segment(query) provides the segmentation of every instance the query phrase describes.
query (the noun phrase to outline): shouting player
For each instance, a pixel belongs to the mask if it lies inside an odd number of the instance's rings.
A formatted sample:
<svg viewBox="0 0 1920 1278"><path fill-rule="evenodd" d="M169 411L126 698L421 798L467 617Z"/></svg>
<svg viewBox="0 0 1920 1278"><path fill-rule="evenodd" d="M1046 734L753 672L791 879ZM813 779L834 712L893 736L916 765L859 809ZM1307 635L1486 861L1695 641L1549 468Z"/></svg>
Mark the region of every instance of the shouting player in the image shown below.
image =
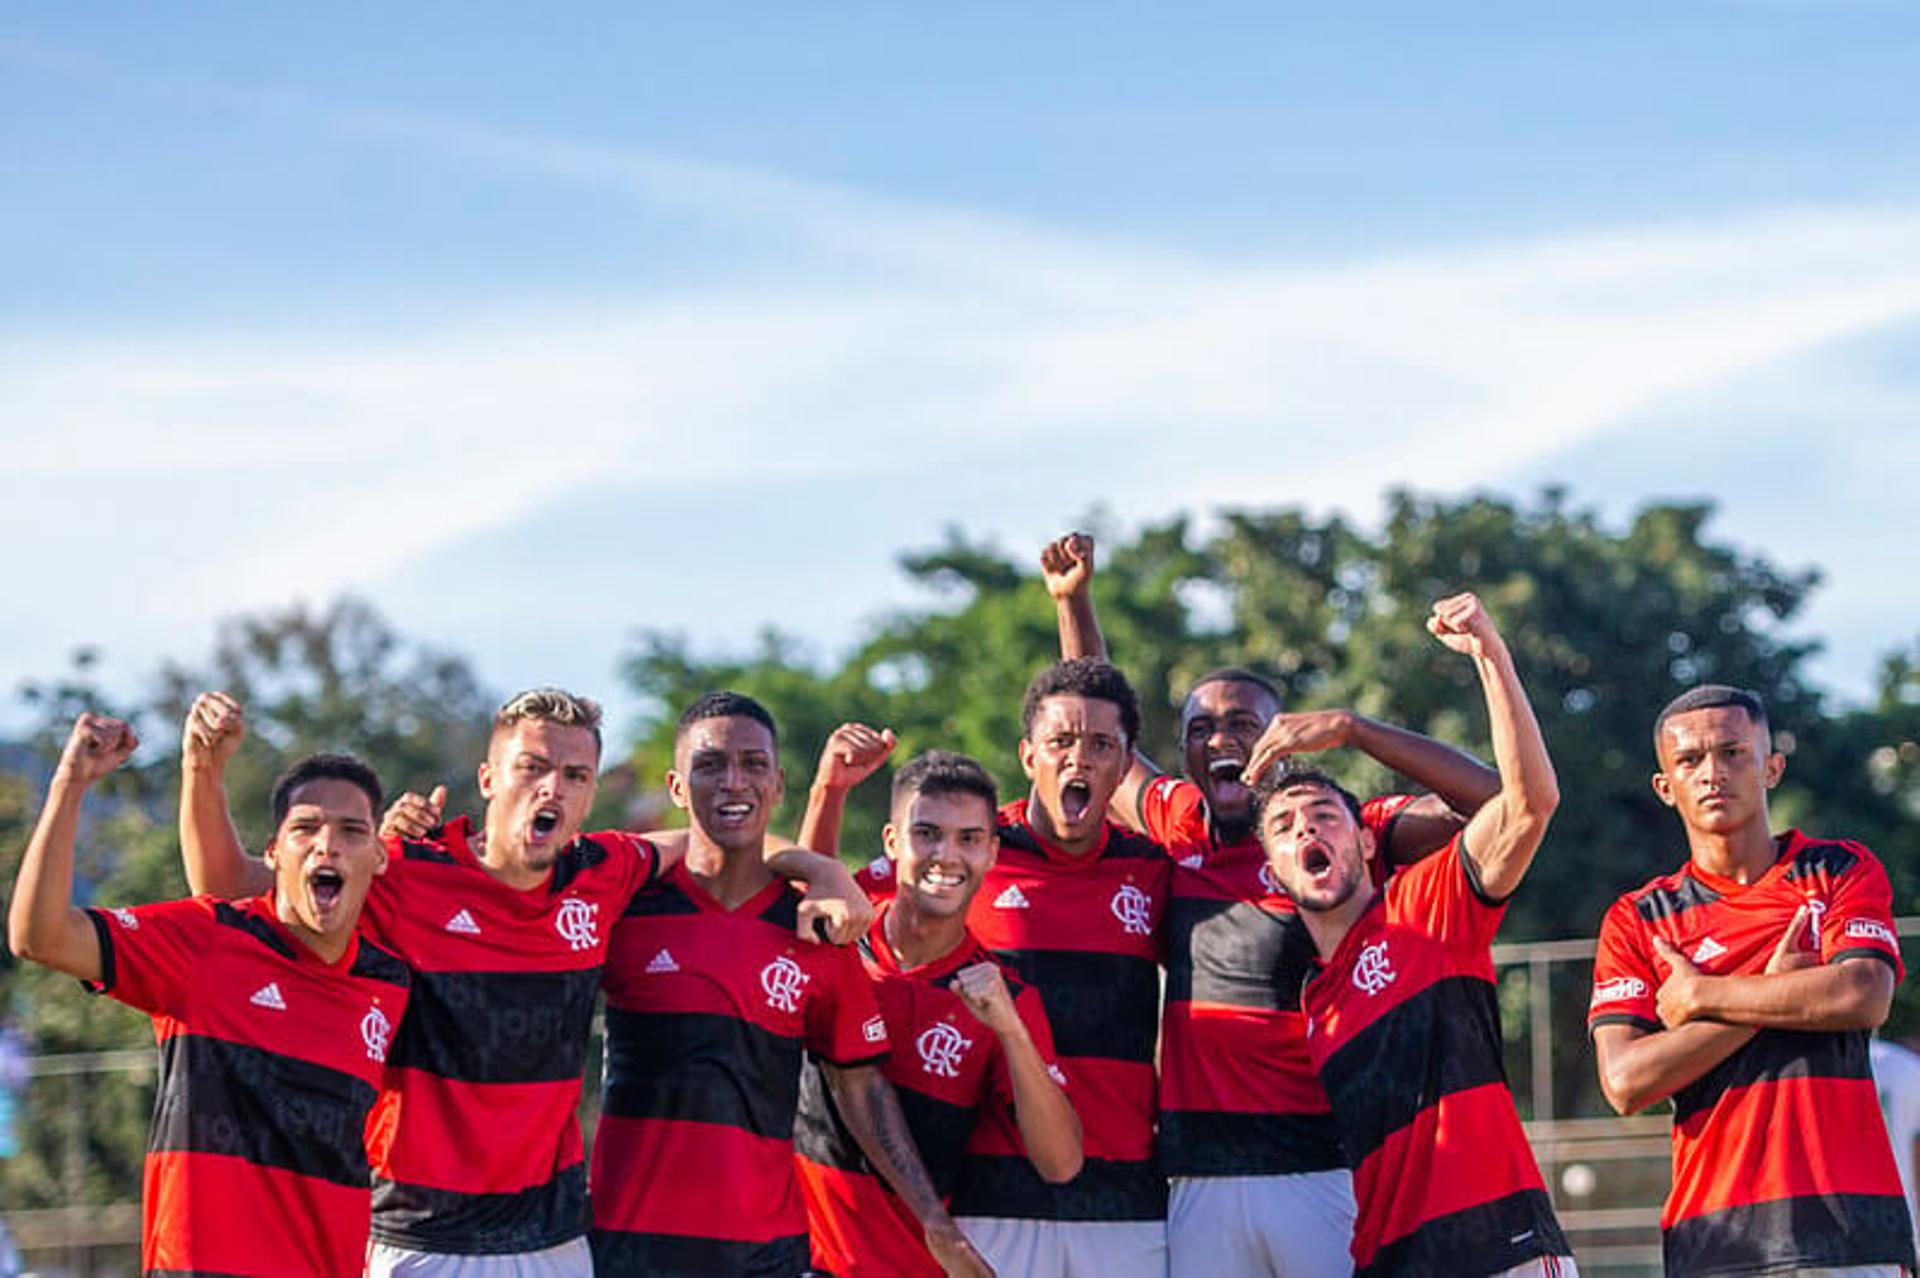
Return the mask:
<svg viewBox="0 0 1920 1278"><path fill-rule="evenodd" d="M1486 698L1500 787L1447 845L1377 887L1368 864L1378 851L1354 798L1324 774L1285 770L1261 778L1256 793L1256 825L1275 877L1298 907L1321 963L1301 995L1311 1055L1330 1102L1354 1181L1357 1211L1351 1251L1359 1275L1440 1274L1455 1276L1572 1274L1569 1251L1524 1135L1504 1073L1491 943L1508 899L1529 867L1559 799L1554 771L1510 654L1477 598L1465 593L1436 602L1427 626L1442 644L1472 658Z"/></svg>
<svg viewBox="0 0 1920 1278"><path fill-rule="evenodd" d="M1071 1180L1083 1165L1079 1119L1057 1080L1051 1036L1038 993L999 965L966 927L966 912L997 855L995 782L980 764L962 755L933 750L908 762L894 776L888 822L881 832L893 891L860 947L894 1045L885 1067L933 1185L941 1195L951 1195L970 1136L984 1107L1011 1114L1029 1159L1042 1179L1055 1184ZM922 1240L920 1225L870 1170L811 1067L802 1094L798 1146L816 1267L842 1278L936 1278L940 1271ZM892 749L892 736L852 723L834 732L825 749L800 838L817 851L834 852L846 792L880 766Z"/></svg>
<svg viewBox="0 0 1920 1278"><path fill-rule="evenodd" d="M15 954L79 978L93 989L151 1014L161 1054L157 1100L143 1175L142 1272L215 1273L273 1278L294 1269L328 1278L350 1278L363 1272L369 1216L369 1165L364 1134L394 1030L409 1000L409 972L397 957L356 934L363 900L387 859L374 830L382 789L370 768L346 755L315 755L298 761L272 787L275 834L264 852L273 879L262 896L236 901L197 898L111 910L79 910L71 905L73 845L85 792L128 758L138 743L126 724L87 713L73 727L17 877L9 915L9 942Z"/></svg>
<svg viewBox="0 0 1920 1278"><path fill-rule="evenodd" d="M1435 793L1422 797L1384 796L1363 804L1363 822L1375 837L1382 867L1412 861L1443 844L1497 787L1497 776L1474 758L1428 738L1341 709L1283 714L1279 689L1252 671L1225 668L1202 677L1187 695L1180 715L1184 777L1165 776L1138 750L1112 806L1118 819L1159 842L1174 860L1166 927L1167 994L1162 1013L1157 1151L1170 1185L1168 1244L1171 1278L1208 1278L1220 1272L1281 1278L1336 1278L1349 1272L1354 1196L1332 1116L1309 1057L1298 995L1315 952L1294 905L1277 887L1253 829L1252 795L1245 778L1292 754L1353 747ZM1063 657L1106 656L1091 593L1095 551L1092 538L1076 532L1048 544L1041 557L1045 585L1055 600Z"/></svg>
<svg viewBox="0 0 1920 1278"><path fill-rule="evenodd" d="M1589 1017L1604 1092L1623 1114L1671 1096L1674 1109L1672 1189L1662 1216L1666 1272L1680 1277L1791 1272L1891 1277L1915 1266L1912 1230L1870 1069L1869 1032L1885 1019L1901 968L1886 872L1861 844L1771 830L1767 797L1785 769L1757 694L1710 684L1679 695L1656 718L1654 790L1680 817L1690 852L1686 865L1620 898L1602 922Z"/></svg>
<svg viewBox="0 0 1920 1278"><path fill-rule="evenodd" d="M800 897L763 862L767 825L783 789L774 721L761 704L737 693L714 693L699 700L679 718L668 794L691 820L686 859L633 898L615 931L605 979L607 1050L601 1119L593 1151L594 1252L599 1272L677 1278L797 1278L811 1267L806 1209L796 1174L793 1140L804 1050L820 1063L838 1111L866 1156L913 1216L928 1249L949 1276L982 1278L992 1273L953 1223L918 1158L892 1088L877 1069L890 1041L869 981L854 951L803 942L795 935Z"/></svg>
<svg viewBox="0 0 1920 1278"><path fill-rule="evenodd" d="M405 958L416 972L413 1009L395 1043L371 1138L375 1184L370 1271L374 1276L580 1278L591 1273L586 1165L577 1114L593 1010L612 926L639 887L655 881L673 856L636 834L579 832L596 790L601 747L599 706L559 690L538 689L513 697L498 711L478 779L487 808L480 827L462 816L437 829L437 805L390 845L392 867L369 896L366 923L371 935ZM243 731L239 706L215 693L195 704L184 746L182 837L191 882L220 892L255 875L229 819L221 778ZM843 883L843 869L809 853L790 853L781 868L815 868Z"/></svg>

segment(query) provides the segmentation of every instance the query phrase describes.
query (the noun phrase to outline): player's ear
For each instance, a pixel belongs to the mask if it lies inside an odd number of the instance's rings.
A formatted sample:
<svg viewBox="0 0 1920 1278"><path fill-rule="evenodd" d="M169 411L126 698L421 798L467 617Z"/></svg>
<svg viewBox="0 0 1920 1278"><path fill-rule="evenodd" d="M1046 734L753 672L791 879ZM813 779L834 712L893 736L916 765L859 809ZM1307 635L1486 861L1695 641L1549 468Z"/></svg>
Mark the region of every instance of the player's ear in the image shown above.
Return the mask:
<svg viewBox="0 0 1920 1278"><path fill-rule="evenodd" d="M987 842L988 855L985 869L990 870L997 862L1001 844L997 831L989 834Z"/></svg>
<svg viewBox="0 0 1920 1278"><path fill-rule="evenodd" d="M1035 751L1030 737L1024 735L1019 742L1018 753L1022 768L1026 776L1031 780L1034 776L1033 760Z"/></svg>
<svg viewBox="0 0 1920 1278"><path fill-rule="evenodd" d="M277 835L269 839L262 850L262 860L268 868L277 871L278 867L277 842Z"/></svg>
<svg viewBox="0 0 1920 1278"><path fill-rule="evenodd" d="M1763 767L1763 776L1765 787L1770 790L1776 787L1782 779L1786 763L1785 755L1776 751L1766 757Z"/></svg>
<svg viewBox="0 0 1920 1278"><path fill-rule="evenodd" d="M889 860L897 861L899 856L898 842L902 834L894 822L888 821L882 828L882 839L883 851Z"/></svg>
<svg viewBox="0 0 1920 1278"><path fill-rule="evenodd" d="M490 760L483 759L478 766L476 774L480 796L484 799L491 799L493 795L493 770Z"/></svg>
<svg viewBox="0 0 1920 1278"><path fill-rule="evenodd" d="M1363 862L1371 862L1375 857L1378 846L1376 838L1372 829L1363 825L1358 833L1359 846L1362 856Z"/></svg>
<svg viewBox="0 0 1920 1278"><path fill-rule="evenodd" d="M383 839L376 838L372 873L376 876L384 874L389 866L389 855L386 843Z"/></svg>
<svg viewBox="0 0 1920 1278"><path fill-rule="evenodd" d="M676 769L669 769L665 774L665 778L669 797L674 806L683 810L690 810L690 801L685 777Z"/></svg>
<svg viewBox="0 0 1920 1278"><path fill-rule="evenodd" d="M1651 785L1653 790L1663 804L1671 808L1675 806L1675 798L1671 782L1667 775L1662 771L1656 771L1650 778Z"/></svg>

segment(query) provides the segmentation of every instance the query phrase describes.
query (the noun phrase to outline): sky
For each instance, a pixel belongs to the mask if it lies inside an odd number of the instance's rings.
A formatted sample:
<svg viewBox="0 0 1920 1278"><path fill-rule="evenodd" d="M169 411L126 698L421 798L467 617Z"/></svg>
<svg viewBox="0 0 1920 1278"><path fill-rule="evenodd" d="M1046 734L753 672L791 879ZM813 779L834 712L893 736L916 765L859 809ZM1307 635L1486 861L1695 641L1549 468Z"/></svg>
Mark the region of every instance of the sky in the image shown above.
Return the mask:
<svg viewBox="0 0 1920 1278"><path fill-rule="evenodd" d="M0 6L0 540L14 548L12 604L0 618L0 698L93 644L123 687L209 652L220 618L353 592L373 601L406 636L464 654L496 691L553 681L606 697L624 726L637 709L615 674L639 627L684 633L703 654L739 652L776 624L830 661L889 610L927 605L896 564L956 526L1022 556L1098 508L1121 530L1181 512L1296 504L1371 521L1389 488L1526 497L1553 483L1621 525L1649 501L1711 500L1713 536L1825 580L1797 630L1826 644L1812 671L1843 702L1867 695L1878 659L1915 639L1920 314L1920 11L1895 3L1755 1L1608 5L1084 5L647 7L623 4Z"/></svg>

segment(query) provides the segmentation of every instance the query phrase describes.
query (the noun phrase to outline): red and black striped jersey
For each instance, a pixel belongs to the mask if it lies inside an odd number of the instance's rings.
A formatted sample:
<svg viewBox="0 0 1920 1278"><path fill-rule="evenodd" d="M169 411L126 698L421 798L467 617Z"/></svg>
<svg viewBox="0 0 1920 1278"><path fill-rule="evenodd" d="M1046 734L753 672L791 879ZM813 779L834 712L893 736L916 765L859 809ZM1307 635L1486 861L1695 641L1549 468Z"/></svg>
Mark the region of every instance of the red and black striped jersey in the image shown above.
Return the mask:
<svg viewBox="0 0 1920 1278"><path fill-rule="evenodd" d="M1011 1118L1014 1101L1011 1074L998 1037L974 1016L950 986L961 969L995 960L970 932L951 954L920 967L902 969L884 937L885 903L859 950L894 1046L882 1071L894 1088L921 1159L942 1198L950 1197L979 1114L989 1105ZM809 1063L803 1080L795 1142L816 1267L840 1278L939 1278L943 1271L928 1252L920 1223L869 1165L838 1113L817 1064ZM1038 1051L1059 1082L1050 1030L1038 992L1004 969L1006 987Z"/></svg>
<svg viewBox="0 0 1920 1278"><path fill-rule="evenodd" d="M160 1051L158 1092L143 1173L143 1272L285 1275L290 1263L312 1274L346 1277L363 1271L370 1206L366 1129L393 1034L409 1001L410 972L397 956L359 936L336 963L322 962L278 921L271 893L239 902L199 897L125 909L88 910L99 938L103 978L92 988L151 1015Z"/></svg>
<svg viewBox="0 0 1920 1278"><path fill-rule="evenodd" d="M1026 800L1007 804L999 814L1000 853L968 911L970 926L983 944L1041 994L1083 1129L1086 1159L1082 1173L1066 1185L1049 1185L1033 1170L1010 1120L990 1109L976 1130L953 1202L955 1214L990 1217L1095 1221L1159 1220L1165 1217L1166 1181L1154 1163L1155 1067L1163 928L1171 863L1159 845L1109 823L1098 848L1082 857L1068 856L1039 838L1026 819Z"/></svg>
<svg viewBox="0 0 1920 1278"><path fill-rule="evenodd" d="M1681 1276L1765 1273L1915 1262L1911 1230L1870 1067L1867 1032L1803 1032L1763 1028L1750 1042L1673 1096L1673 1183L1662 1218L1667 1273ZM1810 905L1823 963L1859 958L1885 962L1903 976L1886 871L1870 851L1858 843L1810 838L1795 829L1779 837L1779 859L1756 881L1745 886L1690 864L1619 898L1602 922L1588 1028L1625 1022L1658 1033L1656 996L1668 968L1654 953L1653 938L1664 938L1710 975L1762 973L1798 908Z"/></svg>
<svg viewBox="0 0 1920 1278"><path fill-rule="evenodd" d="M1309 1049L1331 1103L1353 1178L1358 1210L1352 1247L1357 1275L1428 1273L1466 1276L1496 1274L1539 1257L1571 1254L1526 1141L1504 1071L1491 945L1505 906L1487 898L1477 885L1460 835L1446 846L1393 875L1303 991Z"/></svg>
<svg viewBox="0 0 1920 1278"><path fill-rule="evenodd" d="M681 864L634 898L616 928L606 973L606 1050L602 1110L592 1156L595 1261L601 1272L736 1274L768 1243L805 1237L808 1219L794 1168L794 1133L803 1050L841 1067L876 1063L888 1055L888 1033L859 956L852 948L801 941L796 934L799 894L778 879L733 910L724 909Z"/></svg>
<svg viewBox="0 0 1920 1278"><path fill-rule="evenodd" d="M1298 994L1314 961L1314 947L1292 901L1281 892L1254 837L1224 846L1215 839L1202 790L1190 780L1162 775L1142 789L1141 813L1146 832L1174 858L1167 925L1167 982L1162 1024L1158 1152L1162 1171L1169 1176L1237 1176L1316 1172L1345 1166L1329 1106L1308 1053ZM1383 847L1394 819L1412 796L1375 797L1363 806L1363 821Z"/></svg>
<svg viewBox="0 0 1920 1278"><path fill-rule="evenodd" d="M545 886L522 890L499 881L474 857L469 821L460 817L431 840L401 842L368 898L363 929L406 959L416 972L412 1011L400 1028L369 1137L375 1175L373 1237L396 1246L438 1253L510 1254L543 1249L583 1235L588 1225L584 1152L577 1115L595 998L613 924L636 890L656 876L659 856L647 840L617 831L583 835L560 854Z"/></svg>

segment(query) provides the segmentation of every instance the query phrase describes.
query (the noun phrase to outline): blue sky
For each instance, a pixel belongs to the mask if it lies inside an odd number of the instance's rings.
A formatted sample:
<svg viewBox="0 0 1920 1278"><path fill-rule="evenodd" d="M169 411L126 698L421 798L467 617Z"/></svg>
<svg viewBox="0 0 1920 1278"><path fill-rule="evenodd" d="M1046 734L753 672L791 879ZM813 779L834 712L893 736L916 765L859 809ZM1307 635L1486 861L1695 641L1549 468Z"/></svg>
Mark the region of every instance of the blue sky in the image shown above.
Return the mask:
<svg viewBox="0 0 1920 1278"><path fill-rule="evenodd" d="M1022 550L1098 504L1124 524L1227 505L1298 502L1369 518L1387 486L1522 493L1555 481L1619 518L1655 498L1713 498L1721 536L1828 578L1805 627L1830 645L1817 671L1844 694L1862 691L1879 654L1914 637L1920 254L1919 14L1894 3L1277 6L758 6L717 13L611 5L0 7L0 441L10 472L0 520L29 609L0 622L5 682L53 673L76 642L102 643L118 679L205 652L222 615L353 589L411 633L469 654L495 687L559 680L621 700L612 671L635 625L675 628L720 651L777 621L833 653L879 612L916 602L892 560L956 523Z"/></svg>

